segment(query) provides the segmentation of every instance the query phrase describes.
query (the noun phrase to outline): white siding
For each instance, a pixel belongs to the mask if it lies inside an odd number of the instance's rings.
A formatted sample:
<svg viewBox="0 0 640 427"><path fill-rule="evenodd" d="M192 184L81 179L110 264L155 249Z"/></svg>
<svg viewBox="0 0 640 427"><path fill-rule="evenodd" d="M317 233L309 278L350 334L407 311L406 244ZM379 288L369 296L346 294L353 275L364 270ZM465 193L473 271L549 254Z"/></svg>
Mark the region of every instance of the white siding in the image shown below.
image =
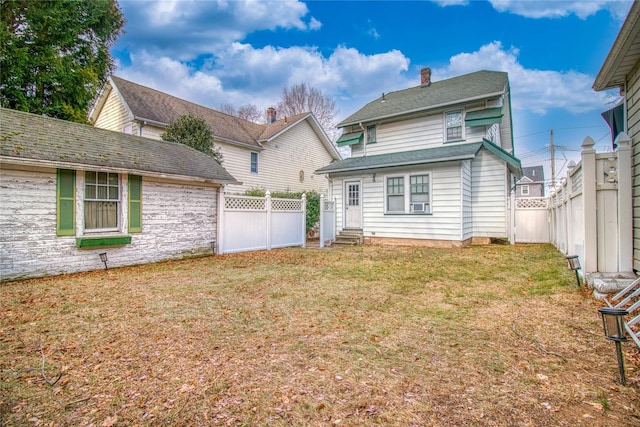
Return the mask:
<svg viewBox="0 0 640 427"><path fill-rule="evenodd" d="M379 125L376 130L376 143L366 145L366 155L386 154L395 152L416 150L435 147L443 144L443 116L441 113L434 115Z"/></svg>
<svg viewBox="0 0 640 427"><path fill-rule="evenodd" d="M352 146L352 157L360 157L366 155L375 155L432 148L444 145L444 112L438 112L431 115L377 125L376 133L376 143L367 144L366 142ZM487 126L466 126L464 132L464 142L468 143L481 141L486 136ZM510 126L505 114L501 127L505 128ZM485 108L484 104L472 106L475 110Z"/></svg>
<svg viewBox="0 0 640 427"><path fill-rule="evenodd" d="M125 107L116 91L112 89L109 94L101 111L94 124L96 127L110 130L122 133L127 125L131 125L133 118Z"/></svg>
<svg viewBox="0 0 640 427"><path fill-rule="evenodd" d="M506 165L503 161L485 150L481 150L472 163L472 198L473 220L473 237L490 237L503 238L508 237L507 226L507 213L506 204L508 193L507 188Z"/></svg>
<svg viewBox="0 0 640 427"><path fill-rule="evenodd" d="M228 186L229 192L242 192L247 189L259 187L271 191L291 191L295 192L315 190L326 194L328 186L325 176L313 174L316 170L331 163L332 157L323 145L314 131L307 121L303 121L285 132L270 142L264 144L265 149L259 152L258 173L250 173L250 154L252 150L219 143L223 156L223 166L235 178L244 184L240 186Z"/></svg>
<svg viewBox="0 0 640 427"><path fill-rule="evenodd" d="M343 180L362 180L363 234L368 237L397 238L460 241L461 233L462 209L460 196L461 186L461 168L459 163L448 163L450 164L410 169L376 171L376 179L374 183L372 173L346 177L334 178L333 185L334 195L338 204L338 212L342 213L344 202L342 192L338 193L343 186ZM429 173L431 177L432 205L432 214L426 215L404 214L385 214L384 193L385 178L389 175L407 174L411 175ZM338 216L338 228L342 228L342 217Z"/></svg>
<svg viewBox="0 0 640 427"><path fill-rule="evenodd" d="M132 244L116 247L77 249L75 236L56 237L56 169L16 170L2 164L0 171L0 198L4 201L0 206L0 269L3 280L86 271L104 268L97 254L107 251L109 267L139 264L193 255L212 253L211 242L215 240L216 226L217 187L205 186L174 182L161 182L143 178L142 200L143 233L132 233Z"/></svg>
<svg viewBox="0 0 640 427"><path fill-rule="evenodd" d="M462 210L462 241L467 240L473 236L472 191L471 161L464 161L461 165L461 188Z"/></svg>

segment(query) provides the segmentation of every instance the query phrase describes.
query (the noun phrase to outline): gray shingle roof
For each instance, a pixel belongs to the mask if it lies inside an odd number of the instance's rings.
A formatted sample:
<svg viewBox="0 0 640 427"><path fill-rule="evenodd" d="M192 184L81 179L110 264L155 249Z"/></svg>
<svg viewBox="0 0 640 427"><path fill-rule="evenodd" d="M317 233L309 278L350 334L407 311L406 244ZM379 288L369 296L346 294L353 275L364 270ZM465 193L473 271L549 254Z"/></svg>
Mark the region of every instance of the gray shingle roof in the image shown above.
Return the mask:
<svg viewBox="0 0 640 427"><path fill-rule="evenodd" d="M532 167L522 167L522 173L523 177L527 177L534 182L544 182L544 171L543 166L534 166Z"/></svg>
<svg viewBox="0 0 640 427"><path fill-rule="evenodd" d="M384 94L384 103L381 97L369 103L359 110L339 123L336 127L341 127L378 120L431 109L456 105L476 99L487 98L501 94L508 88L508 76L506 72L488 71L484 70L444 80L432 82L429 86L419 86Z"/></svg>
<svg viewBox="0 0 640 427"><path fill-rule="evenodd" d="M178 119L181 115L188 114L204 119L209 126L215 139L238 143L258 149L262 149L259 141L266 141L311 113L305 113L290 117L282 118L270 124L258 124L199 105L154 89L137 84L112 75L111 80L136 119L151 121L166 126Z"/></svg>
<svg viewBox="0 0 640 427"><path fill-rule="evenodd" d="M470 159L474 158L484 143L479 142L477 143L463 144L442 146L433 148L377 155L358 157L351 157L324 167L315 172L320 174L352 171L372 169L411 165L415 165L458 160Z"/></svg>
<svg viewBox="0 0 640 427"><path fill-rule="evenodd" d="M118 171L149 175L196 179L209 182L224 184L237 182L228 172L211 157L183 144L160 141L101 129L90 126L17 111L0 108L0 157L20 162L48 165L55 167L75 169L92 168L107 168Z"/></svg>
<svg viewBox="0 0 640 427"><path fill-rule="evenodd" d="M486 149L506 162L507 166L515 173L519 173L521 168L519 160L488 140L483 140L482 142L445 145L433 148L359 157L351 157L316 170L318 174L346 172L403 166L409 166L425 164L473 159L482 148Z"/></svg>

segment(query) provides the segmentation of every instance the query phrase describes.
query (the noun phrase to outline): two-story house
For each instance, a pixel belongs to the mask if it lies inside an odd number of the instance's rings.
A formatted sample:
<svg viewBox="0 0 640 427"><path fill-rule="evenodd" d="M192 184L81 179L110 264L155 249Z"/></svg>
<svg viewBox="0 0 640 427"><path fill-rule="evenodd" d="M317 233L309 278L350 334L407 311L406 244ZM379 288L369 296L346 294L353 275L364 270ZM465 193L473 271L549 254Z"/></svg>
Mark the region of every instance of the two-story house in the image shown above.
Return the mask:
<svg viewBox="0 0 640 427"><path fill-rule="evenodd" d="M529 167L522 167L522 177L516 182L516 197L544 197L545 193L544 188L545 183L544 180L544 171L543 166L533 166Z"/></svg>
<svg viewBox="0 0 640 427"><path fill-rule="evenodd" d="M487 243L494 239L511 239L513 221L509 208L516 177L521 174L520 161L514 156L509 81L506 72L480 71L432 83L430 68L421 70L421 84L415 87L383 94L338 124L344 131L337 144L352 147L352 157L326 166L316 172L328 175L331 195L336 201L338 230L355 230L361 232L365 242L378 242L443 246L461 246L471 243Z"/></svg>
<svg viewBox="0 0 640 427"><path fill-rule="evenodd" d="M168 125L184 114L190 114L205 120L213 134L215 146L221 150L224 168L241 183L226 185L226 191L240 193L248 189L257 188L273 191L314 191L326 193L328 184L325 177L314 174L315 170L329 163L340 160L341 156L313 115L308 113L278 119L276 109L270 108L267 112L267 124L259 124L226 114L117 77L112 75L89 114L89 120L97 127L160 140Z"/></svg>

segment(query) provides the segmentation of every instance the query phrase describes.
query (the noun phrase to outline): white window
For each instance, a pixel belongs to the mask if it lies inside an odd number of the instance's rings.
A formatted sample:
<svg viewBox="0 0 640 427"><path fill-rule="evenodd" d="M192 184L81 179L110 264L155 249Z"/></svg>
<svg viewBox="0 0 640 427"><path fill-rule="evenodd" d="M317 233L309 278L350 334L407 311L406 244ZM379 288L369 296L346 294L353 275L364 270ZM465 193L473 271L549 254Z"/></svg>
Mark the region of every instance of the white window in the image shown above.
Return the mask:
<svg viewBox="0 0 640 427"><path fill-rule="evenodd" d="M376 142L376 126L374 125L370 125L372 126L367 126L367 143L372 143Z"/></svg>
<svg viewBox="0 0 640 427"><path fill-rule="evenodd" d="M522 185L521 188L521 195L526 196L528 196L530 194L529 189L529 185Z"/></svg>
<svg viewBox="0 0 640 427"><path fill-rule="evenodd" d="M387 212L404 212L404 177L388 177L387 180Z"/></svg>
<svg viewBox="0 0 640 427"><path fill-rule="evenodd" d="M251 173L258 173L258 153L256 152L251 152L250 163L250 169Z"/></svg>
<svg viewBox="0 0 640 427"><path fill-rule="evenodd" d="M445 134L445 141L454 141L463 139L463 130L462 109L457 111L451 111L445 113L445 125L446 129Z"/></svg>
<svg viewBox="0 0 640 427"><path fill-rule="evenodd" d="M430 190L430 174L417 174L415 175L391 176L386 178L386 213L431 213ZM409 189L408 195L405 189Z"/></svg>
<svg viewBox="0 0 640 427"><path fill-rule="evenodd" d="M118 174L114 173L87 171L85 175L84 210L84 226L85 230L97 231L110 230L118 230L120 223L119 213L120 211L120 186Z"/></svg>

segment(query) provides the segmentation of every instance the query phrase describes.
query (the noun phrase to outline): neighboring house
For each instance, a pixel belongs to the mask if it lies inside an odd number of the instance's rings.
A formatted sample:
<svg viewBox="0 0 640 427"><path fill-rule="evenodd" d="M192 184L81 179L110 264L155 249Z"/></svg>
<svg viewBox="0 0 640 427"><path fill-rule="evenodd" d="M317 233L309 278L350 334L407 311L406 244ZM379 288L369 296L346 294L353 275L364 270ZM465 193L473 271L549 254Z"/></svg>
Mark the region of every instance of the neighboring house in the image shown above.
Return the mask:
<svg viewBox="0 0 640 427"><path fill-rule="evenodd" d="M640 155L640 109L638 109L638 96L640 96L640 2L633 2L627 17L594 82L593 87L596 91L612 89L619 89L621 94L624 98L624 102L603 114L611 128L614 140L622 131L631 138L632 160L631 168L632 172L632 194L628 195L632 197L633 259L633 266L634 270L640 270Z"/></svg>
<svg viewBox="0 0 640 427"><path fill-rule="evenodd" d="M338 124L344 131L338 142L338 146L351 145L352 157L321 168L316 172L328 175L331 195L336 198L338 230L359 230L367 243L380 241L441 246L461 246L471 243L487 243L494 239L513 239L512 217L508 207L516 177L521 173L520 161L514 157L511 118L510 92L507 72L481 71L436 82L430 81L430 69L422 69L420 86L384 94Z"/></svg>
<svg viewBox="0 0 640 427"><path fill-rule="evenodd" d="M545 197L544 184L544 173L543 166L533 166L531 167L522 167L522 176L516 183L516 197Z"/></svg>
<svg viewBox="0 0 640 427"><path fill-rule="evenodd" d="M0 109L0 251L0 281L99 269L103 267L99 254L106 253L108 266L132 265L203 254L211 254L217 235L218 194L222 185L236 183L235 179L211 157L185 145L160 141L99 129L94 127L12 110Z"/></svg>
<svg viewBox="0 0 640 427"><path fill-rule="evenodd" d="M257 188L273 191L316 191L326 193L328 185L326 178L314 174L315 170L331 162L342 159L337 150L312 114L308 113L278 119L276 109L267 110L267 124L258 124L195 104L153 89L113 76L103 89L88 118L96 127L158 139L168 126L183 114L189 114L204 119L212 130L215 146L219 148L223 156L223 167L241 183L236 185L228 185L226 192L243 192L248 189Z"/></svg>

